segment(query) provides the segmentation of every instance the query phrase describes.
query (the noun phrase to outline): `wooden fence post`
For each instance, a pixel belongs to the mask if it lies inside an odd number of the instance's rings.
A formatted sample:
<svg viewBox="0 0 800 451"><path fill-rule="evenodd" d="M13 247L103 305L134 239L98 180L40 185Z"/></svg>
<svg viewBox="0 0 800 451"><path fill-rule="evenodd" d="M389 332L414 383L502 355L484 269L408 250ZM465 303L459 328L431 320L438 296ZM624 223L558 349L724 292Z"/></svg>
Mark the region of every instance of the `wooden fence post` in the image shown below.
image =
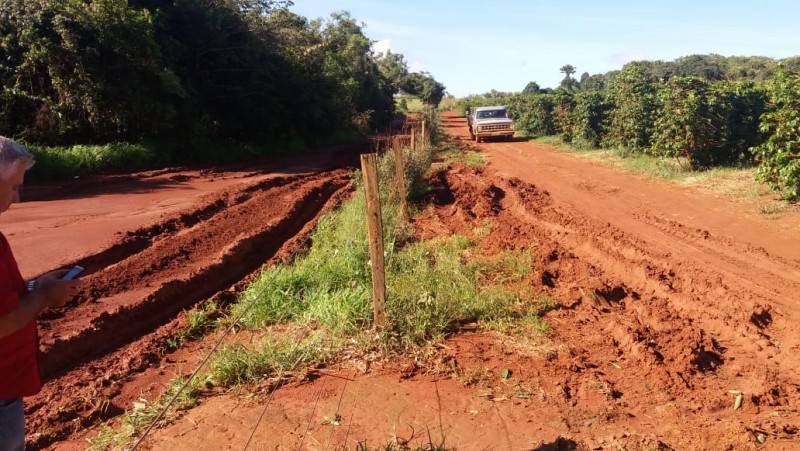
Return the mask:
<svg viewBox="0 0 800 451"><path fill-rule="evenodd" d="M403 147L400 142L400 138L396 138L393 144L395 168L395 180L397 193L401 204L401 216L404 221L409 221L410 217L408 210L405 182L405 170L403 158Z"/></svg>
<svg viewBox="0 0 800 451"><path fill-rule="evenodd" d="M386 322L385 307L386 294L381 209L378 182L376 153L362 154L360 158L364 183L367 211L373 295L374 315L374 327L380 329L384 327Z"/></svg>
<svg viewBox="0 0 800 451"><path fill-rule="evenodd" d="M426 143L426 128L425 126L426 120L423 118L421 122L421 145L424 147Z"/></svg>

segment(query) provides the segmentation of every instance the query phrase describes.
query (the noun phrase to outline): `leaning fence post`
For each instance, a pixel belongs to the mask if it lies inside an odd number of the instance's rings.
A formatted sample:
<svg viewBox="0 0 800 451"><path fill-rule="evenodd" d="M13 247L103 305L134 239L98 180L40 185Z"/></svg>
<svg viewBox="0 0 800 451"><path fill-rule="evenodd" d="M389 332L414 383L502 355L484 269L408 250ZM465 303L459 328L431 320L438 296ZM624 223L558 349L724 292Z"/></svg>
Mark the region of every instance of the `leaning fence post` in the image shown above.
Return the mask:
<svg viewBox="0 0 800 451"><path fill-rule="evenodd" d="M403 158L403 147L400 142L400 139L396 137L393 144L395 168L395 179L397 194L401 204L401 216L404 221L408 221L410 217L408 210L405 182L405 170Z"/></svg>
<svg viewBox="0 0 800 451"><path fill-rule="evenodd" d="M386 322L385 311L385 303L386 295L384 262L381 209L378 185L377 165L376 154L361 154L360 159L364 183L367 211L372 282L374 314L374 326L379 329L384 327Z"/></svg>

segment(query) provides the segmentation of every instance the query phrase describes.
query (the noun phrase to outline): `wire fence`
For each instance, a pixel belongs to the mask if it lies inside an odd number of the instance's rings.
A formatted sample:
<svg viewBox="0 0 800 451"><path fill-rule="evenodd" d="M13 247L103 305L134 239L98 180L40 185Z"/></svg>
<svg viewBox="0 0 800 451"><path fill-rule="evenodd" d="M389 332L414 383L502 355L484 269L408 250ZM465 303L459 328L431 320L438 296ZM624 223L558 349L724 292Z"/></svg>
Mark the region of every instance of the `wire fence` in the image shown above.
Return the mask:
<svg viewBox="0 0 800 451"><path fill-rule="evenodd" d="M372 138L375 155L382 153L391 156L394 176L390 180L376 181L383 185L389 184L388 190L396 202L402 200L403 220L408 220L407 207L404 202L408 195L405 188L408 171L404 162L403 149L407 150L406 154L413 160L415 153L428 145L430 138L430 127L426 127L426 119L412 117L405 122L400 134ZM259 301L265 298L266 290L277 278L284 266L279 266L270 279L245 305L227 327L197 366L141 434L131 449L135 450L139 448L176 402L218 350L226 338ZM276 391L282 386L284 372L281 368L277 383L273 388L244 445L243 451L249 447L264 417ZM292 252L288 259L289 263L294 261L300 251L305 248L309 240L313 235L319 222L314 227ZM305 431L296 449L301 449L312 423L320 391L317 397ZM331 208L332 212L340 207L348 190L342 189ZM339 418L340 407L347 385L347 377L339 397L339 402L336 409L335 418ZM383 326L383 319L376 313L375 318L375 326ZM374 278L385 278L385 274L379 275L373 271L373 289L375 290ZM373 299L384 297L381 302L385 301L385 291L381 294L373 293ZM382 228L379 222L371 226L371 232ZM371 239L372 245L382 244L383 238L379 240ZM373 255L383 255L382 248L374 251ZM351 431L348 427L345 445ZM379 212L381 208L380 202L377 206ZM382 191L375 185L374 190ZM385 152L392 148L393 153ZM352 425L352 413L349 424ZM376 309L383 308L376 304ZM296 361L298 365L302 357ZM380 272L384 271L381 264Z"/></svg>

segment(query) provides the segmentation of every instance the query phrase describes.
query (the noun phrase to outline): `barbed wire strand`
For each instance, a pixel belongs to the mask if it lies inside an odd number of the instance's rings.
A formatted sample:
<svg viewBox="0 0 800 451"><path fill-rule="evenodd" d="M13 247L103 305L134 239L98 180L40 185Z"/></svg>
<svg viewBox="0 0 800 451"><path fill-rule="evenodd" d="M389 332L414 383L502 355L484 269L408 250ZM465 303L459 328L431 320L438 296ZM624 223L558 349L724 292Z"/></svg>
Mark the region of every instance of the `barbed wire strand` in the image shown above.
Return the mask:
<svg viewBox="0 0 800 451"><path fill-rule="evenodd" d="M309 420L305 431L298 445L297 450L299 451L301 448L306 436L307 436L311 426L318 403L323 391L324 385L318 389L313 409L309 416Z"/></svg>
<svg viewBox="0 0 800 451"><path fill-rule="evenodd" d="M330 425L332 426L327 440L326 441L325 449L327 449L327 446L331 439L335 428L338 424L333 423L340 423L339 419L342 417L339 414L341 403L348 384L348 379L345 379L344 385L341 392L336 409L334 416L334 422Z"/></svg>
<svg viewBox="0 0 800 451"><path fill-rule="evenodd" d="M269 283L265 284L261 291L248 302L245 307L229 326L217 340L214 345L185 382L181 386L177 392L159 413L159 414L149 425L134 445L132 451L137 449L155 426L163 417L199 372L221 345L226 336L236 327L239 322L250 310L255 305L257 300L265 293L267 288L272 284L283 269L284 266L279 266ZM289 261L293 260L309 239L319 222L306 234L303 240L290 255ZM343 187L338 199L329 210L333 210L337 208L346 194L350 191L347 187Z"/></svg>
<svg viewBox="0 0 800 451"><path fill-rule="evenodd" d="M269 283L265 284L261 291L248 302L243 310L217 340L212 348L189 377L181 386L178 391L170 400L160 412L158 416L151 422L134 445L131 450L135 451L172 406L185 389L217 350L227 336L256 303L256 302L277 277L283 269L283 266L279 266ZM319 223L319 221L306 235L300 244L290 255L288 260L292 261L310 238ZM330 210L338 208L344 197L350 190L342 187L342 191ZM251 438L261 420L261 416L251 434ZM301 447L305 437L305 433L299 445ZM246 449L250 441L250 438L244 448ZM306 432L306 435L310 426L309 422Z"/></svg>
<svg viewBox="0 0 800 451"><path fill-rule="evenodd" d="M271 392L259 417L255 425L252 430L250 435L244 446L243 451L246 451L249 445L255 434L255 433L267 410L275 393L282 384L283 386L283 374L285 373L285 369L282 367L280 372L277 376L278 380L275 386ZM296 368L304 356L301 355L296 362L292 366L292 368Z"/></svg>

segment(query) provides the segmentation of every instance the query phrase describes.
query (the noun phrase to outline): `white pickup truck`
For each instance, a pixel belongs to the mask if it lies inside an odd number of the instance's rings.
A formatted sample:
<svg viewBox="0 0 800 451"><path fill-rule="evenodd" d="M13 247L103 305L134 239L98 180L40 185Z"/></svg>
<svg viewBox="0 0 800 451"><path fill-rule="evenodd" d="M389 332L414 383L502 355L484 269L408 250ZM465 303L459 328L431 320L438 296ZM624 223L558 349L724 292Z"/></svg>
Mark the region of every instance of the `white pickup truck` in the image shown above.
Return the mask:
<svg viewBox="0 0 800 451"><path fill-rule="evenodd" d="M485 106L473 108L470 112L468 118L468 122L471 136L476 142L480 142L483 138L494 137L499 137L509 139L513 137L514 133L514 125L513 120L508 117L505 106Z"/></svg>

